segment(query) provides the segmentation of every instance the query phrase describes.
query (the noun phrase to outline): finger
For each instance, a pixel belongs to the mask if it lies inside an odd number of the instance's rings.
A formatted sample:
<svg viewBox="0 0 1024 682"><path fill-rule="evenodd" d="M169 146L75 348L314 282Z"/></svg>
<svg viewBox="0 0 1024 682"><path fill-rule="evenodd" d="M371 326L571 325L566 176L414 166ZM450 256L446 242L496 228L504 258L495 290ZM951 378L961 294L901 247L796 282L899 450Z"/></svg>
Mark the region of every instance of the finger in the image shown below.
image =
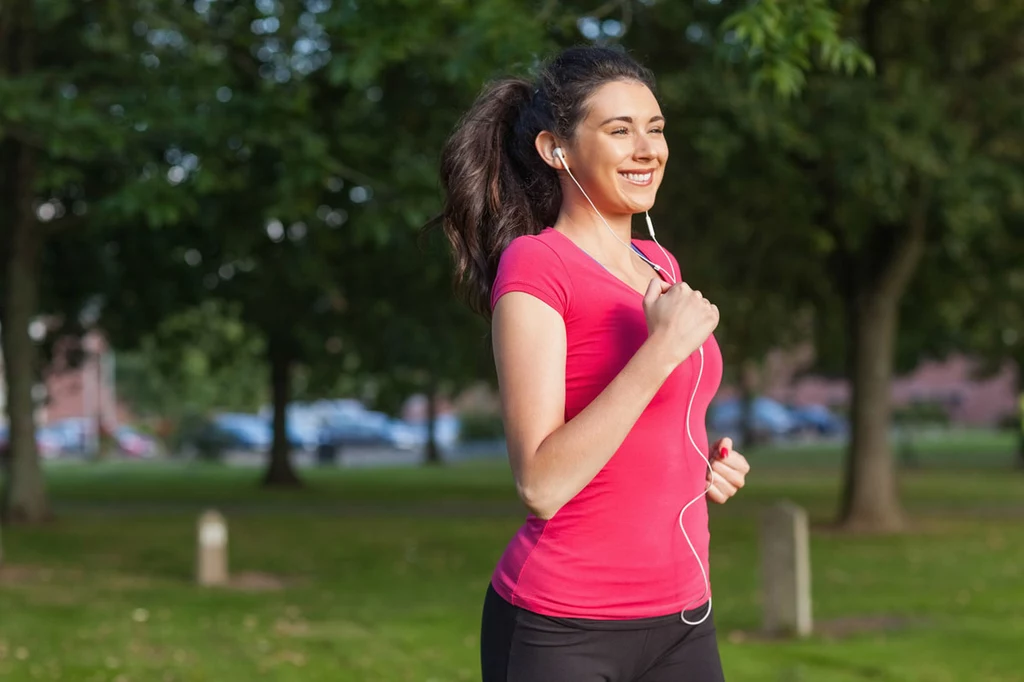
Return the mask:
<svg viewBox="0 0 1024 682"><path fill-rule="evenodd" d="M715 472L711 487L715 489L729 497L735 494L739 489L728 480L717 472Z"/></svg>
<svg viewBox="0 0 1024 682"><path fill-rule="evenodd" d="M733 440L728 437L723 437L715 444L714 455L719 459L725 459L732 453L734 445Z"/></svg>
<svg viewBox="0 0 1024 682"><path fill-rule="evenodd" d="M748 460L740 453L736 451L731 451L728 456L728 460L722 463L727 466L745 475L749 472L751 468Z"/></svg>
<svg viewBox="0 0 1024 682"><path fill-rule="evenodd" d="M712 464L712 469L715 475L715 481L725 481L733 488L737 490L745 485L745 475L741 472L721 462L717 461Z"/></svg>
<svg viewBox="0 0 1024 682"><path fill-rule="evenodd" d="M667 289L667 282L665 282L659 278L652 278L649 283L643 300L644 307L650 307Z"/></svg>
<svg viewBox="0 0 1024 682"><path fill-rule="evenodd" d="M723 504L728 500L728 496L726 495L713 484L707 491L707 498L711 501L718 504Z"/></svg>

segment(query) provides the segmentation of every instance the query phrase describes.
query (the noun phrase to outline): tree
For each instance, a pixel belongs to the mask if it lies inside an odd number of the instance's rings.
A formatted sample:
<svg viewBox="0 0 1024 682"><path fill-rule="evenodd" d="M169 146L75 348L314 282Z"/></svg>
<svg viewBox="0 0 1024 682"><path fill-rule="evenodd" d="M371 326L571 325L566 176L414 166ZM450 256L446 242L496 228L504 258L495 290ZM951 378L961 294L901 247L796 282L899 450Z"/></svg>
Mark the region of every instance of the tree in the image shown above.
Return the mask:
<svg viewBox="0 0 1024 682"><path fill-rule="evenodd" d="M720 107L718 119L704 118L694 143L698 169L716 162L722 187L707 188L707 212L696 225L715 225L713 238L700 242L706 261L724 268L762 269L754 281L763 290L793 292L791 312L813 303L819 350L825 365L845 356L845 372L853 385L851 438L839 518L851 529L898 530L903 523L888 435L890 420L889 388L898 346L901 314L910 306L917 321L931 314L949 295L949 284L926 298L906 298L915 279L943 276L926 272L937 261L925 258L930 246L947 250L947 258L969 268L967 257L982 245L1004 241L1009 217L1019 215L1021 176L1018 36L1024 16L1019 2L988 9L965 3L864 2L844 6L839 33L856 36L875 66L875 75L836 75L828 69L811 69L799 96L783 101L772 95L753 98L729 87L732 76L747 69L745 60L726 61L719 78L722 85L707 108ZM776 49L799 44L769 13L743 27L733 25L732 44L769 55L753 61L769 64ZM776 260L781 252L737 251L765 230L788 244L789 258ZM908 336L914 356L937 344ZM723 197L736 175L749 180L741 192ZM680 106L709 92L699 89L680 92ZM794 209L784 216L772 211L767 196ZM970 271L979 279L998 275L991 269ZM651 37L635 34L638 44L657 44ZM750 165L763 174L757 179L745 174ZM682 79L691 86L700 76Z"/></svg>
<svg viewBox="0 0 1024 682"><path fill-rule="evenodd" d="M724 352L747 358L813 330L822 368L840 368L853 383L852 435L839 518L850 528L895 529L903 524L888 439L890 416L888 393L894 362L943 350L952 336L898 333L901 312L920 329L935 329L934 314L950 296L949 289L910 288L918 281L943 277L952 261L993 283L1010 270L1006 261L991 261L988 270L972 269L969 255L1006 239L1007 220L1019 212L1020 161L1013 131L1019 130L1017 33L1022 15L1017 2L989 11L960 3L849 3L836 12L826 2L762 3L742 7L724 2L715 6L657 5L638 13L626 38L658 72L675 158L682 154L666 186L670 199L660 201L654 215L668 242L680 240L685 269L723 304ZM931 249L947 250L945 267L926 255Z"/></svg>
<svg viewBox="0 0 1024 682"><path fill-rule="evenodd" d="M72 62L96 59L97 72L88 74L93 80L105 65L117 72L116 60L109 59L109 45L98 35L91 51L83 44L81 30L71 25L88 20L83 15L73 16L71 3L55 3L44 10L29 0L13 0L0 7L0 160L1 222L3 229L2 259L5 276L0 316L3 327L3 349L8 381L10 429L9 474L5 483L3 514L10 521L40 521L50 513L35 445L32 388L38 376L37 349L29 334L30 323L39 311L39 285L41 257L46 240L76 224L70 210L76 198L67 190L82 179L73 168L75 161L88 163L98 155L100 148L122 141L115 132L105 130L93 102L83 102L75 76L85 77L86 67L76 71ZM67 52L54 52L50 38L56 38Z"/></svg>
<svg viewBox="0 0 1024 682"><path fill-rule="evenodd" d="M845 307L849 374L853 383L853 435L842 500L841 517L850 528L898 529L902 524L888 435L890 421L889 390L902 311L912 302L904 298L914 278L922 275L928 243L941 243L945 249L967 234L979 244L994 243L1005 236L1007 211L1020 211L1020 195L980 208L1005 188L1020 187L1023 178L1020 152L1006 145L1020 126L1020 89L1018 35L1024 24L1024 5L1005 2L991 12L963 3L868 3L851 18L877 66L878 78L835 83L824 78L809 87L806 114L821 143L817 152L802 159L818 184L823 218L820 222L830 277ZM978 106L980 92L994 100L991 106ZM927 306L928 301L914 300L914 307ZM999 275L991 271L978 273L983 277Z"/></svg>
<svg viewBox="0 0 1024 682"><path fill-rule="evenodd" d="M79 205L83 229L114 251L97 260L105 273L100 324L127 344L167 315L213 297L238 306L244 323L264 336L275 408L275 438L267 482L296 484L288 457L283 418L295 367L333 360L346 371L360 372L360 357L374 358L373 338L350 311L381 302L350 276L369 245L408 237L437 207L434 151L483 80L518 63L524 68L552 46L578 41L579 33L600 39L625 33L640 5L543 2L533 14L512 0L447 5L432 3L254 3L133 3L119 6L18 1L4 4L5 76L0 118L5 146L4 190L22 198L5 259L11 264L4 309L7 366L32 366L25 324L38 306L38 219ZM792 16L769 1L745 12L750 21L779 21L783 32L798 31L794 46L782 40L774 57L755 68L783 91L807 55L821 46L829 63L850 61L831 24L815 23L824 11L820 0L803 0ZM31 429L30 373L11 378L14 467L10 490L33 490L27 497L43 499ZM65 300L95 287L78 279L83 286L63 288ZM39 174L15 171L37 159ZM437 366L437 359L419 358L408 364ZM41 205L36 217L27 209L31 197ZM59 97L45 87L60 82ZM621 10L621 22L606 18Z"/></svg>
<svg viewBox="0 0 1024 682"><path fill-rule="evenodd" d="M119 391L137 413L176 422L189 415L204 415L214 409L255 411L267 401L267 384L258 373L265 355L263 339L244 326L237 313L214 299L177 314L168 316L153 333L144 336L137 351L120 354L117 366Z"/></svg>
<svg viewBox="0 0 1024 682"><path fill-rule="evenodd" d="M494 375L487 325L452 295L450 258L442 234L437 230L424 233L420 239L398 239L386 248L376 247L354 274L364 280L357 288L375 291L380 299L373 305L360 307L353 322L356 328L377 331L362 338L369 340L359 345L362 364L373 377L380 390L378 401L394 403L416 391L427 396L427 429L426 463L439 464L441 459L434 431L438 400L444 395L452 395L471 384Z"/></svg>
<svg viewBox="0 0 1024 682"><path fill-rule="evenodd" d="M814 331L814 305L805 293L817 289L820 272L807 264L807 254L816 252L815 205L806 198L812 193L800 168L792 163L790 153L808 144L808 138L791 115L791 103L806 87L806 79L818 73L872 73L873 64L851 39L839 32L839 15L824 2L813 1L794 3L678 3L655 6L637 13L624 40L656 71L661 102L670 122L667 129L672 155L658 204L652 212L663 242L678 253L685 279L705 292L725 311L717 336L725 359L726 377L739 385L747 411L758 388L762 360L769 351L810 341ZM751 424L745 419L743 443L754 441Z"/></svg>
<svg viewBox="0 0 1024 682"><path fill-rule="evenodd" d="M43 312L60 313L68 327L59 334L79 326L77 310L93 286L89 279L103 262L96 245L109 243L112 229L145 225L153 229L172 222L195 207L161 175L154 177L155 164L178 131L194 122L196 97L208 85L201 77L211 54L189 55L178 49L173 26L196 12L178 3L133 2L114 4L12 0L0 6L0 174L3 281L3 351L8 375L10 431L10 474L5 482L4 514L11 521L35 522L48 517L49 508L35 444L31 389L38 372L37 349L27 333L32 319ZM65 261L74 267L54 272L59 280L41 289L41 267L68 252L64 245L83 242L92 247Z"/></svg>
<svg viewBox="0 0 1024 682"><path fill-rule="evenodd" d="M1002 369L1008 361L1015 366L1017 401L1024 401L1024 307L1021 303L1024 298L1024 223L1017 219L993 235L983 232L951 236L947 248L930 250L928 256L933 262L929 272L931 279L923 278L919 287L931 290L948 289L940 306L931 317L930 333L950 338L957 346L975 351L979 359L979 373L983 375ZM1016 410L1018 440L1015 460L1018 468L1024 468L1024 402L1020 402ZM1022 199L1010 192L991 198L992 203L978 204L987 211L995 208L1001 213L1012 212L1012 204ZM949 287L949 282L958 282L959 286Z"/></svg>

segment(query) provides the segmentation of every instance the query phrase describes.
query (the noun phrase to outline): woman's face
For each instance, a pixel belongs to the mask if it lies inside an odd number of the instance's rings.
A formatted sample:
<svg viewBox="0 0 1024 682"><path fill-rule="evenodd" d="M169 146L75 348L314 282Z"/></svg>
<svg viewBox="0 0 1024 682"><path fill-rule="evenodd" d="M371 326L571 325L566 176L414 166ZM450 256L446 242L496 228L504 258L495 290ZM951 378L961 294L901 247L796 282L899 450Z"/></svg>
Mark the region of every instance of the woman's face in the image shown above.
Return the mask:
<svg viewBox="0 0 1024 682"><path fill-rule="evenodd" d="M600 211L609 214L633 214L647 211L653 206L669 154L664 134L664 119L656 98L647 86L634 81L615 81L603 85L592 94L587 103L585 118L578 124L573 141L566 145L568 166Z"/></svg>

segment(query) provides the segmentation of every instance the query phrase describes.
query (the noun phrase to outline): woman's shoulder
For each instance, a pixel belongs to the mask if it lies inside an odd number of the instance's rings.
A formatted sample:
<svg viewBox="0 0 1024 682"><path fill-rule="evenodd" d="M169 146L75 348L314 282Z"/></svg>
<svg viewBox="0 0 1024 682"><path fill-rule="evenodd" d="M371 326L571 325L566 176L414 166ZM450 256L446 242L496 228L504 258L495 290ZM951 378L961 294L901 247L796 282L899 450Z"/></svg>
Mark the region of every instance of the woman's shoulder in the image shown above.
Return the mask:
<svg viewBox="0 0 1024 682"><path fill-rule="evenodd" d="M572 284L556 239L552 239L552 230L544 230L537 234L524 235L514 238L502 252L492 292L492 307L503 293L514 290L537 294L542 291L547 294L543 299L548 302L555 298L559 303L556 307L561 313L566 310L572 298Z"/></svg>
<svg viewBox="0 0 1024 682"><path fill-rule="evenodd" d="M552 229L547 228L536 234L521 235L513 239L503 251L501 255L501 261L527 267L545 265L552 263L561 263L564 255L557 233Z"/></svg>
<svg viewBox="0 0 1024 682"><path fill-rule="evenodd" d="M544 250L558 253L561 244L558 238L560 236L553 228L547 227L534 234L526 234L515 237L505 249L536 250Z"/></svg>

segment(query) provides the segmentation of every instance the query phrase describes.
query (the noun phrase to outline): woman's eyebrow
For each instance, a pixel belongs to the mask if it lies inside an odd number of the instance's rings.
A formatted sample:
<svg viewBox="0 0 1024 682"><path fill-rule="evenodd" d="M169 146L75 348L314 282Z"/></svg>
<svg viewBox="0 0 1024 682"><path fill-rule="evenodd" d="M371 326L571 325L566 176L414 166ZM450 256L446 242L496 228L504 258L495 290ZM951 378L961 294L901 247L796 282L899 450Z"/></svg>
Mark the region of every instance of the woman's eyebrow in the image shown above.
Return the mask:
<svg viewBox="0 0 1024 682"><path fill-rule="evenodd" d="M600 124L602 126L614 121L619 121L631 124L635 121L631 116L625 115L615 116L607 119ZM660 115L654 115L649 121L649 123L661 121L664 122L664 117Z"/></svg>

